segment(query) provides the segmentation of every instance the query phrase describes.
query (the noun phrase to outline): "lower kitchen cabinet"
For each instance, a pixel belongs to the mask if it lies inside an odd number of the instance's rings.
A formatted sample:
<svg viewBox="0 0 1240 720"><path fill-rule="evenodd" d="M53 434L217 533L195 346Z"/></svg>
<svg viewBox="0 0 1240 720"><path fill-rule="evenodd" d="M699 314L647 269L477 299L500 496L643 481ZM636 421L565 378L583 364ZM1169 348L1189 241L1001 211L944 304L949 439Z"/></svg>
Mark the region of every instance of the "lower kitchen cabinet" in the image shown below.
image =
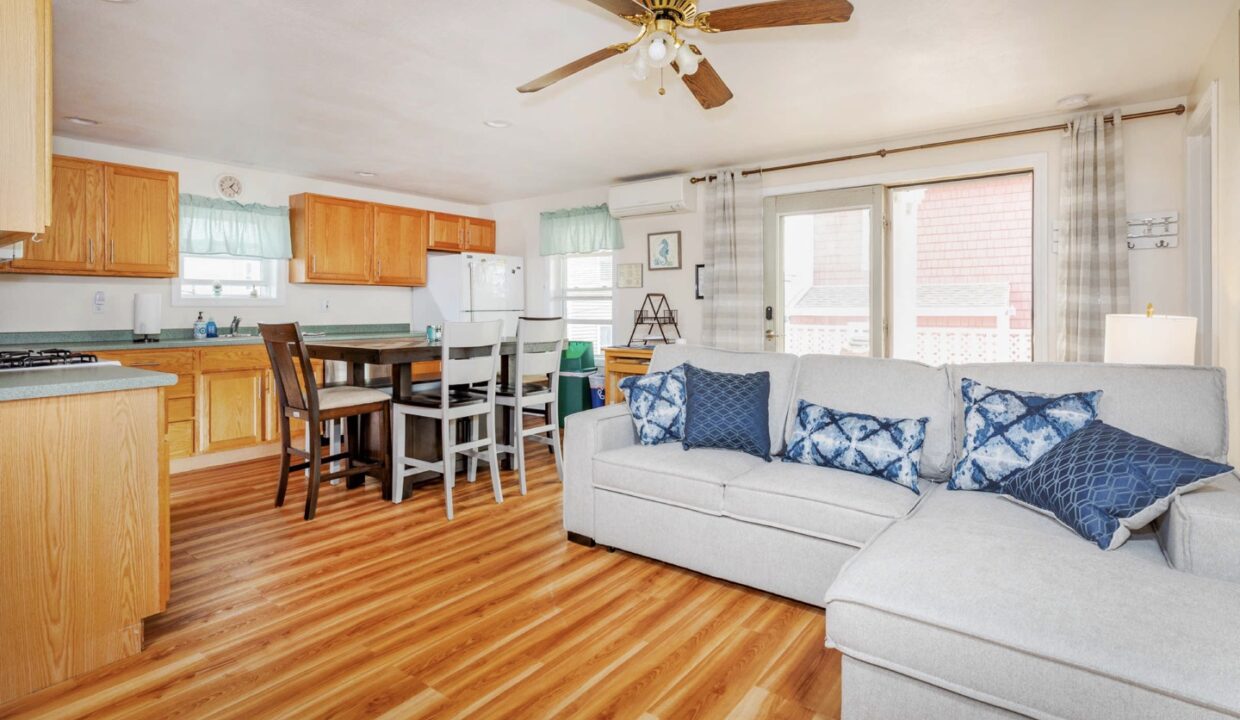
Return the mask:
<svg viewBox="0 0 1240 720"><path fill-rule="evenodd" d="M165 391L165 439L169 458L178 459L218 452L248 448L280 440L279 400L264 345L242 345L198 349L101 351L94 353L102 360L114 360L129 366L178 375L178 383ZM311 362L314 374L321 385L324 375L324 362L316 360ZM295 439L304 435L304 423L292 422L291 429Z"/></svg>
<svg viewBox="0 0 1240 720"><path fill-rule="evenodd" d="M264 440L264 370L240 370L235 371L203 373L201 382L202 410L201 447L203 454L257 445Z"/></svg>

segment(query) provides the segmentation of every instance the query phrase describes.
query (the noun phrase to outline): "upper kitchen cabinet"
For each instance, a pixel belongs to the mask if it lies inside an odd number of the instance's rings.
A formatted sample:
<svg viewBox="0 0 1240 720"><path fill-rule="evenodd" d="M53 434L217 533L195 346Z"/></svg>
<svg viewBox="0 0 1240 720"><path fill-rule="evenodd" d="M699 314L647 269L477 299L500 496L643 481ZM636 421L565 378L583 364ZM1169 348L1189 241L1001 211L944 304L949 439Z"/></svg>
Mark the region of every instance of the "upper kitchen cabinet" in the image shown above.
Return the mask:
<svg viewBox="0 0 1240 720"><path fill-rule="evenodd" d="M106 252L104 259L104 274L137 277L175 277L178 273L178 242L179 200L178 177L175 173L111 164L104 167L105 224Z"/></svg>
<svg viewBox="0 0 1240 720"><path fill-rule="evenodd" d="M372 267L374 228L374 216L371 205L365 202L308 194L290 196L290 218L293 246L293 258L290 262L290 281L300 283L353 284L371 284L373 271Z"/></svg>
<svg viewBox="0 0 1240 720"><path fill-rule="evenodd" d="M100 269L104 248L104 201L103 197L104 169L100 163L56 156L53 161L53 193L54 199L52 221L45 234L24 245L24 257L13 261L10 268L17 272L37 272L94 274Z"/></svg>
<svg viewBox="0 0 1240 720"><path fill-rule="evenodd" d="M430 213L430 229L429 248L432 250L458 252L465 250L465 218L458 216L439 213Z"/></svg>
<svg viewBox="0 0 1240 720"><path fill-rule="evenodd" d="M425 286L427 279L427 239L429 227L429 215L426 211L385 205L374 205L374 239L375 259L374 278L376 284L399 286Z"/></svg>
<svg viewBox="0 0 1240 720"><path fill-rule="evenodd" d="M0 3L0 99L0 201L0 246L26 240L36 233L42 233L51 222L52 194L52 0L13 0Z"/></svg>
<svg viewBox="0 0 1240 720"><path fill-rule="evenodd" d="M56 156L52 163L53 213L51 222L46 231L24 246L24 257L11 262L6 271L16 273L160 278L175 277L178 271L178 233L179 229L178 174L171 172Z"/></svg>
<svg viewBox="0 0 1240 720"><path fill-rule="evenodd" d="M491 220L468 218L465 221L466 225L465 236L465 251L475 253L496 253L496 222Z"/></svg>

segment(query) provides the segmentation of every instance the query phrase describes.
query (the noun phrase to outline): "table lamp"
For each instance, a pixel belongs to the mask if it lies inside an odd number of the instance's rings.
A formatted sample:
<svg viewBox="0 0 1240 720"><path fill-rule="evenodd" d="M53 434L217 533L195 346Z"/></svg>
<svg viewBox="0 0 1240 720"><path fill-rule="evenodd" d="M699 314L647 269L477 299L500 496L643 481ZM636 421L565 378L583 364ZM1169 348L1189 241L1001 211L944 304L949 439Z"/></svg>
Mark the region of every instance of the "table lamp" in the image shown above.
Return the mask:
<svg viewBox="0 0 1240 720"><path fill-rule="evenodd" d="M1197 319L1193 317L1154 315L1154 304L1148 304L1146 314L1113 314L1106 317L1104 362L1122 364L1177 365L1194 365L1196 356Z"/></svg>

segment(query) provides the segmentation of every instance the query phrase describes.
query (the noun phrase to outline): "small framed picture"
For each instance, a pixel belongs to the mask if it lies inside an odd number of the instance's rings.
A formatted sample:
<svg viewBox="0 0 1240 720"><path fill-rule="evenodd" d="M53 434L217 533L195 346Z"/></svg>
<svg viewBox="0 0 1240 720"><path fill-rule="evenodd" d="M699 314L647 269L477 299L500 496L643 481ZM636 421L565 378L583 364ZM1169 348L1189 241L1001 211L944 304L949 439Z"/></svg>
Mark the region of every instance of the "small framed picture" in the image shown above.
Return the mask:
<svg viewBox="0 0 1240 720"><path fill-rule="evenodd" d="M695 299L701 300L704 299L704 291L705 271L706 265L702 264L697 264L695 267Z"/></svg>
<svg viewBox="0 0 1240 720"><path fill-rule="evenodd" d="M626 263L616 265L616 286L619 288L643 288L643 267L641 263Z"/></svg>
<svg viewBox="0 0 1240 720"><path fill-rule="evenodd" d="M648 264L650 271L681 269L681 232L672 232L656 233L648 235Z"/></svg>

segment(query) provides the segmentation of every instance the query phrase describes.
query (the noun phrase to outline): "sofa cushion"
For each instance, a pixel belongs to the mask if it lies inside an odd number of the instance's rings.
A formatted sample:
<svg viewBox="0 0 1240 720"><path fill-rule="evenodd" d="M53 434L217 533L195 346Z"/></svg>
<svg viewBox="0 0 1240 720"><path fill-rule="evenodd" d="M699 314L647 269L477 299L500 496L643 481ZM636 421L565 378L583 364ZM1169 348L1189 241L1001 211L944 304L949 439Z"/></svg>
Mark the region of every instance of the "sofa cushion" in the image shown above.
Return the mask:
<svg viewBox="0 0 1240 720"><path fill-rule="evenodd" d="M1028 468L1017 473L1002 484L1001 492L1015 501L1051 514L1082 537L1095 543L1103 550L1113 550L1125 542L1133 530L1143 528L1164 512L1175 497L1231 471L1232 467L1196 458L1095 421L1061 443Z"/></svg>
<svg viewBox="0 0 1240 720"><path fill-rule="evenodd" d="M795 430L784 456L784 461L838 469L881 478L908 488L919 494L918 476L928 418L904 419L881 418L866 414L844 412L799 400Z"/></svg>
<svg viewBox="0 0 1240 720"><path fill-rule="evenodd" d="M1098 419L1131 433L1195 456L1222 463L1227 462L1228 446L1227 418L1224 371L1217 368L1070 363L1002 363L948 366L952 386L958 389L963 378L970 378L992 387L1018 388L1032 392L1054 394L1100 390L1104 394L1098 405ZM958 452L964 436L963 417L959 395L953 392L955 447Z"/></svg>
<svg viewBox="0 0 1240 720"><path fill-rule="evenodd" d="M890 418L928 418L920 470L923 477L942 482L950 476L952 458L952 403L945 369L909 361L824 355L808 355L801 358L785 434L790 438L795 430L796 401L803 400L824 406Z"/></svg>
<svg viewBox="0 0 1240 720"><path fill-rule="evenodd" d="M1209 485L1191 493L1178 496L1172 503L1167 513L1155 522L1159 540L1168 560L1173 567L1193 574L1240 583L1240 480L1233 474L1218 479Z"/></svg>
<svg viewBox="0 0 1240 720"><path fill-rule="evenodd" d="M663 444L655 446L633 446L599 453L594 458L594 486L600 488L701 511L716 515L722 514L723 486L726 481L765 463L757 457L729 450L703 449L685 451L679 444Z"/></svg>
<svg viewBox="0 0 1240 720"><path fill-rule="evenodd" d="M1101 391L1094 391L1053 395L1002 388L993 388L965 377L959 386L963 403L965 434L960 459L955 466L949 488L955 490L998 491L1002 483L1017 472L1028 467L1074 433L1096 419Z"/></svg>
<svg viewBox="0 0 1240 720"><path fill-rule="evenodd" d="M654 445L683 439L686 398L685 368L682 364L666 372L653 372L643 376L627 376L619 382L619 389L624 393L627 405L632 416L639 441L642 445Z"/></svg>
<svg viewBox="0 0 1240 720"><path fill-rule="evenodd" d="M667 371L685 362L709 371L744 374L765 371L770 372L770 394L768 404L771 452L777 454L783 451L785 420L789 413L790 397L797 370L797 357L789 354L754 352L748 353L727 351L691 345L661 345L655 349L650 366L650 372Z"/></svg>
<svg viewBox="0 0 1240 720"><path fill-rule="evenodd" d="M842 470L790 463L777 463L760 466L725 482L723 512L730 517L788 530L861 548L875 535L897 519L904 517L916 506L919 497L901 486L872 477Z"/></svg>
<svg viewBox="0 0 1240 720"><path fill-rule="evenodd" d="M1235 674L1240 662L1240 609L1234 584L1191 576L1126 552L1101 553L1066 532L1047 533L982 523L932 520L920 512L880 533L839 575L827 595L828 644L849 655L979 700L1034 717L1088 718L1109 717L1213 717L1240 712L1240 687ZM991 496L982 499L1002 504L1004 500Z"/></svg>
<svg viewBox="0 0 1240 720"><path fill-rule="evenodd" d="M747 374L720 373L686 365L686 403L683 447L687 450L697 448L729 449L751 454L767 462L771 462L771 446L769 434L769 419L770 373L765 371Z"/></svg>

